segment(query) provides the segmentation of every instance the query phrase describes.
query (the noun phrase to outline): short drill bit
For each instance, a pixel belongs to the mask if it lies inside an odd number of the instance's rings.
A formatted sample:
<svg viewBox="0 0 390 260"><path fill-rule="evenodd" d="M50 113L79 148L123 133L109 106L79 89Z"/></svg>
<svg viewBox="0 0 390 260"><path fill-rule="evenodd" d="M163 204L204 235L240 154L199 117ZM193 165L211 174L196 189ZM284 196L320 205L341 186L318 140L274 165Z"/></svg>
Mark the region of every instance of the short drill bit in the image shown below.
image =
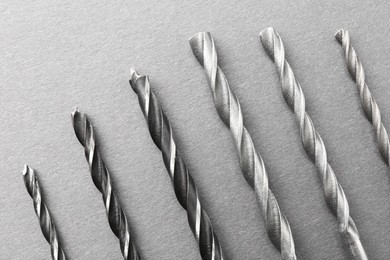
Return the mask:
<svg viewBox="0 0 390 260"><path fill-rule="evenodd" d="M29 194L33 200L34 209L39 220L40 226L43 234L45 238L50 245L52 258L54 260L65 260L66 258L65 254L59 242L58 236L56 230L55 225L51 217L49 210L45 204L41 194L41 190L39 184L38 179L34 170L30 166L25 165L23 171L23 177L26 188Z"/></svg>
<svg viewBox="0 0 390 260"><path fill-rule="evenodd" d="M267 172L262 157L256 151L250 135L243 124L243 117L238 99L231 90L224 74L218 65L217 58L217 54L213 39L210 33L206 32L201 32L190 38L190 45L197 60L204 69L213 94L214 102L218 113L221 119L230 130L238 151L239 155L241 169L245 178L248 183L255 191L256 195L270 240L281 253L282 260L291 260L296 258L294 242L290 226L284 214L281 212L275 196L269 188L269 184Z"/></svg>
<svg viewBox="0 0 390 260"><path fill-rule="evenodd" d="M114 234L118 237L123 257L126 260L137 260L141 259L133 243L130 234L127 218L121 206L117 197L112 189L112 184L109 172L106 165L103 160L95 143L96 138L93 129L93 127L87 116L76 108L72 115L72 122L76 136L83 147L85 151L85 156L89 165L92 178L96 187L102 194L103 199L109 224Z"/></svg>
<svg viewBox="0 0 390 260"><path fill-rule="evenodd" d="M187 212L187 216L190 227L198 243L201 256L203 260L224 260L223 253L216 234L213 228L210 220L206 212L203 208L200 202L197 189L195 183L186 166L184 161L176 149L176 145L170 123L163 110L154 93L150 90L149 77L140 75L131 67L131 75L130 84L133 90L138 96L140 106L148 125L150 134L156 146L161 150L165 166L173 183L175 193L178 200L181 205Z"/></svg>
<svg viewBox="0 0 390 260"><path fill-rule="evenodd" d="M365 81L365 75L363 67L354 49L350 43L350 39L348 31L342 29L337 32L335 36L337 40L342 46L344 50L347 64L348 70L350 74L353 79L357 84L358 90L360 97L363 110L366 116L373 125L375 129L378 147L381 154L384 160L389 167L390 165L390 143L387 131L384 126L381 119L381 113L378 106L376 101L373 97L370 90L367 85Z"/></svg>
<svg viewBox="0 0 390 260"><path fill-rule="evenodd" d="M270 57L275 62L282 84L282 93L284 98L290 109L294 111L299 124L302 142L304 148L309 157L314 161L320 178L322 182L323 189L326 202L332 213L336 216L338 223L340 232L343 236L346 242L352 259L361 260L368 259L364 249L362 245L358 231L354 222L350 216L349 209L349 205L345 194L332 169L327 160L327 152L322 139L319 134L315 129L311 119L305 109L305 98L300 85L295 78L294 74L289 64L285 59L285 51L283 43L279 35L275 32L273 28L267 28L260 33L260 39L264 49Z"/></svg>

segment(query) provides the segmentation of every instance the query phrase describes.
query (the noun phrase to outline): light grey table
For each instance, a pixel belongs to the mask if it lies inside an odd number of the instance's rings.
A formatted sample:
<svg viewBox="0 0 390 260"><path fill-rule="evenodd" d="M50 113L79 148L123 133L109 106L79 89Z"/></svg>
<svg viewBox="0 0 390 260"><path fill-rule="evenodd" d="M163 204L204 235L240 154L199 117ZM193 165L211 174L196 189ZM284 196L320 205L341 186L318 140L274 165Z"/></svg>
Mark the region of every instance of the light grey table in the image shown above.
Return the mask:
<svg viewBox="0 0 390 260"><path fill-rule="evenodd" d="M371 259L387 259L390 252L390 187L389 170L382 161L375 143L373 128L363 115L355 85L348 75L341 47L333 37L337 29L344 28L350 31L353 44L365 65L367 81L382 111L384 124L390 128L390 98L389 81L390 31L389 22L390 2L386 1L238 1L88 1L4 1L0 5L1 36L0 149L1 166L0 173L0 259L50 259L50 250L42 235L29 197L22 182L21 171L25 163L37 169L45 198L55 220L66 252L70 259L122 259L118 242L108 226L101 196L92 182L82 148L75 137L69 116L75 105L88 114L93 121L104 157L112 174L115 188L129 218L136 244L144 259L200 259L197 246L187 223L185 212L177 202L159 151L151 140L135 95L128 84L130 66L134 65L141 73L150 75L152 86L171 121L178 146L198 186L202 203L209 214L228 259L280 259L267 237L254 195L241 174L235 149L230 134L218 117L205 76L190 50L188 39L199 31L210 31L215 38L220 64L242 105L245 123L266 163L272 189L290 222L300 259L346 259L347 255L337 231L337 225L325 204L315 168L303 150L294 116L283 101L275 67L259 44L258 33L266 27L273 26L284 39L287 55L306 96L307 108L328 149L329 159L349 199L352 215L360 231L362 240Z"/></svg>

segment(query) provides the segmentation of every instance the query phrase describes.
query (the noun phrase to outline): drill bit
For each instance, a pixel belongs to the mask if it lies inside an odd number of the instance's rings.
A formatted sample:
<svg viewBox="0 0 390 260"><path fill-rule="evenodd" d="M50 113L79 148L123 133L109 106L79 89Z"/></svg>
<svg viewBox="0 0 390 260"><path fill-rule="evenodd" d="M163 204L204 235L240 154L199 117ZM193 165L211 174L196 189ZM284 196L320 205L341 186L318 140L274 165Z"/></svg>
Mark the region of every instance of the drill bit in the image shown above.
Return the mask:
<svg viewBox="0 0 390 260"><path fill-rule="evenodd" d="M96 187L102 194L103 199L109 224L114 234L118 237L122 254L125 260L137 260L141 259L132 241L130 234L127 218L121 206L117 197L112 189L112 184L109 172L106 165L103 160L95 143L96 138L93 129L93 127L87 116L76 108L72 114L72 122L76 136L83 147L85 151L85 156L89 165L92 178Z"/></svg>
<svg viewBox="0 0 390 260"><path fill-rule="evenodd" d="M294 74L289 64L285 59L285 51L283 43L279 35L275 32L273 28L267 28L260 33L260 40L266 52L275 63L281 80L283 97L290 108L295 113L300 129L302 144L306 152L310 158L316 165L317 171L322 182L323 189L326 202L332 213L336 216L339 226L339 230L346 242L351 258L362 260L368 259L364 249L362 245L358 231L354 222L350 216L349 209L349 205L345 194L332 169L327 160L327 152L322 139L319 134L315 129L311 119L305 109L305 98L300 85L295 78Z"/></svg>
<svg viewBox="0 0 390 260"><path fill-rule="evenodd" d="M52 258L54 260L65 260L66 258L64 251L59 243L58 236L56 230L55 225L52 219L49 211L43 200L37 176L36 175L34 169L25 164L23 171L23 177L26 188L29 194L33 200L34 209L39 220L40 226L43 234L45 238L50 245Z"/></svg>
<svg viewBox="0 0 390 260"><path fill-rule="evenodd" d="M214 44L214 40L209 32L201 32L190 38L190 45L197 60L204 69L213 94L214 102L217 111L221 119L230 130L239 154L240 164L242 172L247 182L255 191L263 219L264 219L268 235L273 244L281 253L282 260L291 260L296 259L294 242L290 226L284 214L281 212L275 196L269 188L269 184L267 172L262 157L256 151L250 135L243 124L243 118L239 102L237 98L230 88L227 80L224 74L218 65L216 49Z"/></svg>
<svg viewBox="0 0 390 260"><path fill-rule="evenodd" d="M357 84L358 89L364 113L368 119L373 125L375 129L378 147L383 159L389 167L390 165L390 144L388 134L381 120L381 113L378 106L376 100L372 96L371 92L367 85L365 81L365 75L363 67L354 49L350 43L350 39L348 31L340 29L336 34L335 37L342 46L344 50L347 63L348 70L350 74L353 79Z"/></svg>
<svg viewBox="0 0 390 260"><path fill-rule="evenodd" d="M186 166L184 161L176 149L176 144L173 135L171 125L155 95L150 89L149 77L140 75L131 67L131 75L130 84L133 90L138 96L140 106L148 125L150 134L156 146L161 150L164 163L173 184L175 193L178 200L181 205L187 212L187 216L190 227L197 241L202 259L207 260L223 260L224 256L216 234L212 226L208 215L201 205L195 183Z"/></svg>

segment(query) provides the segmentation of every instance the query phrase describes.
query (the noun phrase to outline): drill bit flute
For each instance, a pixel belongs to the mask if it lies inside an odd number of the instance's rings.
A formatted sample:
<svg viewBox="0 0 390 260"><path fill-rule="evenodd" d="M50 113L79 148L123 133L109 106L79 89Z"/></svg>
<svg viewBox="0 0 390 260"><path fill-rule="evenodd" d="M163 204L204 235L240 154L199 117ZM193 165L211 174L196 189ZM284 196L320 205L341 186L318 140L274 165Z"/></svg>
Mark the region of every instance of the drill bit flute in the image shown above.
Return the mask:
<svg viewBox="0 0 390 260"><path fill-rule="evenodd" d="M357 84L358 90L360 96L361 102L362 107L365 114L368 119L373 125L376 133L377 143L381 154L383 159L389 167L390 165L390 143L387 131L384 126L381 120L381 113L378 106L376 100L372 96L371 92L367 85L365 81L365 75L363 67L354 49L350 43L350 39L348 31L340 29L336 34L335 37L342 46L344 50L348 69L350 75Z"/></svg>
<svg viewBox="0 0 390 260"><path fill-rule="evenodd" d="M177 151L170 123L157 99L155 95L150 89L149 79L148 76L141 76L131 67L131 78L129 82L133 90L138 96L140 106L148 125L150 134L155 144L162 151L163 160L170 177L173 184L176 196L180 204L187 212L187 216L190 227L198 243L201 256L203 260L224 260L223 253L217 237L214 231L209 218L205 210L203 209L198 196L198 192L193 179L188 170L181 156Z"/></svg>
<svg viewBox="0 0 390 260"><path fill-rule="evenodd" d="M201 32L190 38L190 45L194 54L200 65L204 67L207 78L212 91L216 109L221 119L230 130L238 150L240 161L240 165L244 176L249 185L255 190L256 195L267 230L268 235L273 244L281 253L282 260L291 260L296 259L294 242L290 227L285 215L281 212L276 199L269 187L268 177L262 157L257 152L254 147L251 137L243 124L243 118L239 102L235 95L231 90L224 74L218 65L215 45L210 33L206 32Z"/></svg>
<svg viewBox="0 0 390 260"><path fill-rule="evenodd" d="M322 182L326 202L332 213L336 216L338 223L340 232L343 236L348 247L351 258L358 260L366 260L368 258L362 245L357 228L349 213L349 205L343 189L338 181L334 172L327 160L327 152L322 139L315 129L311 119L305 109L305 99L300 85L296 80L293 72L289 64L285 59L285 51L283 43L279 35L275 32L273 28L267 28L260 33L260 39L264 49L270 57L275 62L281 80L283 97L288 105L294 112L297 118L299 124L302 142L304 148L309 157L316 163L317 171Z"/></svg>
<svg viewBox="0 0 390 260"><path fill-rule="evenodd" d="M92 178L96 187L102 194L108 220L113 233L118 237L123 257L126 260L137 260L141 259L132 241L130 234L126 215L122 209L116 196L112 189L112 185L109 172L95 144L95 137L92 125L85 114L81 112L76 108L72 115L72 122L75 133L80 143L84 146L85 152L85 156L89 165Z"/></svg>
<svg viewBox="0 0 390 260"><path fill-rule="evenodd" d="M25 165L23 171L23 177L26 188L29 194L33 200L34 209L39 220L40 226L43 234L45 238L50 245L52 258L54 260L65 260L66 258L65 254L63 250L58 241L58 237L54 223L47 208L41 195L41 191L38 180L34 170L30 166Z"/></svg>

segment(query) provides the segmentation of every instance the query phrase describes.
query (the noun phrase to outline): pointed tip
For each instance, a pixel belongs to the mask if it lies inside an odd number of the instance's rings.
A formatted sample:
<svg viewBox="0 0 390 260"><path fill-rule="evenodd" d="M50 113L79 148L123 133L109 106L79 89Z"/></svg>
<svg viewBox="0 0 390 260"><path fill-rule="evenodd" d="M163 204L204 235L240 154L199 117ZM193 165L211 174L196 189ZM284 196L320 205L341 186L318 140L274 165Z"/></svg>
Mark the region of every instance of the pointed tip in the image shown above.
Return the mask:
<svg viewBox="0 0 390 260"><path fill-rule="evenodd" d="M271 59L274 60L274 36L277 35L277 34L274 29L275 28L269 27L260 32L259 37L260 37L260 41L264 49Z"/></svg>
<svg viewBox="0 0 390 260"><path fill-rule="evenodd" d="M195 57L202 66L204 61L203 59L204 51L204 47L205 49L204 43L207 42L210 44L214 44L213 43L212 37L210 32L199 32L197 33L189 39L189 43L193 53Z"/></svg>
<svg viewBox="0 0 390 260"><path fill-rule="evenodd" d="M28 172L30 168L26 163L23 167L22 176L25 176Z"/></svg>
<svg viewBox="0 0 390 260"><path fill-rule="evenodd" d="M130 75L134 75L132 74L137 73L134 67L132 66L130 66Z"/></svg>
<svg viewBox="0 0 390 260"><path fill-rule="evenodd" d="M82 145L84 146L85 144L85 132L86 127L92 127L89 122L86 114L82 112L76 107L72 113L71 116L71 122L75 133L77 138ZM92 129L89 130L92 132Z"/></svg>
<svg viewBox="0 0 390 260"><path fill-rule="evenodd" d="M210 32L206 32L208 31L204 32L199 32L194 35L191 37L189 39L190 45L191 43L192 42L196 42L200 40L205 38L207 36L205 35L211 36Z"/></svg>
<svg viewBox="0 0 390 260"><path fill-rule="evenodd" d="M71 114L73 118L77 113L80 113L79 108L76 106L75 106L72 113Z"/></svg>
<svg viewBox="0 0 390 260"><path fill-rule="evenodd" d="M33 169L26 164L25 164L23 168L22 177L23 177L23 181L27 190L27 191L31 197L33 197L34 189L38 187L39 189L38 182L38 181L34 171L34 169Z"/></svg>
<svg viewBox="0 0 390 260"><path fill-rule="evenodd" d="M134 83L141 75L137 72L133 66L131 66L130 69L130 83L131 85L133 81Z"/></svg>
<svg viewBox="0 0 390 260"><path fill-rule="evenodd" d="M343 37L346 32L345 30L341 29L340 29L336 32L335 36L336 40L340 43L342 42Z"/></svg>
<svg viewBox="0 0 390 260"><path fill-rule="evenodd" d="M268 27L264 29L259 33L259 34L261 41L264 38L268 37L273 34L275 33L275 31L273 27Z"/></svg>

